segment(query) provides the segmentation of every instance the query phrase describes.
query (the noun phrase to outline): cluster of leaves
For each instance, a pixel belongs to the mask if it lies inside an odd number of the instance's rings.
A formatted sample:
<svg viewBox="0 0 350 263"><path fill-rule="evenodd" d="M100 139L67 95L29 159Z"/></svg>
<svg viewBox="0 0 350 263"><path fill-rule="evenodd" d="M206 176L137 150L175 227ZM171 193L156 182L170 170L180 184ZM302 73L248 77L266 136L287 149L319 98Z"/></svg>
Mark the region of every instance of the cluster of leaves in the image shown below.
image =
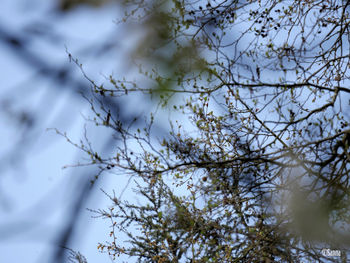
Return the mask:
<svg viewBox="0 0 350 263"><path fill-rule="evenodd" d="M113 129L117 143L116 156L102 157L88 143L77 145L90 155L92 164L98 164L102 172L108 170L120 174L133 176L137 182L137 194L145 199L142 204L131 203L108 195L113 202L111 209L94 211L112 221L112 242L98 245L101 250L107 250L113 256L124 254L138 258L139 262L290 262L339 260L321 255L321 248L335 246L342 250L350 245L349 236L341 233L349 224L349 186L350 134L347 96L350 92L348 87L349 51L349 1L289 1L267 0L250 1L228 0L203 2L186 0L157 1L129 0L124 21L135 21L145 26L148 32L134 60L139 63L140 74L147 78L149 82L118 80L111 76L109 86L92 83L97 101L89 101L96 116L93 122ZM100 112L96 106L99 96L124 96L134 92L158 95L162 106L172 105L173 110L191 123L172 122L169 134L155 135L153 114L141 130L134 121L127 125L118 121L118 114L101 103ZM128 246L118 241L118 232L127 233ZM342 259L346 260L347 255L343 250Z"/></svg>

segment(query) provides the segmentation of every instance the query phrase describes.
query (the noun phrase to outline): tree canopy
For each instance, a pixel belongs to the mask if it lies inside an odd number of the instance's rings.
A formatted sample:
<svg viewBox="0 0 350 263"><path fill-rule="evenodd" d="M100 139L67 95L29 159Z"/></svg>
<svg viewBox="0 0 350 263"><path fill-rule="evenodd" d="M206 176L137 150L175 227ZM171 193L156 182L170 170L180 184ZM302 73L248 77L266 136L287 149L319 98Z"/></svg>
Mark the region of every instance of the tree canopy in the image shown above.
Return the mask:
<svg viewBox="0 0 350 263"><path fill-rule="evenodd" d="M94 115L92 119L97 125L107 127L113 131L116 145L113 155L103 157L89 143L88 137L82 144L75 144L90 156L89 164L98 166L101 174L107 171L120 176L130 176L136 183L136 194L142 201L133 203L106 192L111 201L111 207L95 211L98 215L109 220L112 228L109 241L99 243L98 248L116 258L123 253L141 262L323 262L347 260L346 249L350 246L349 225L349 172L350 146L348 70L350 66L349 57L349 1L288 1L266 0L250 1L228 0L215 1L165 0L151 1L131 0L125 2L124 26L132 28L138 24L143 30L132 60L139 70L137 77L130 79L111 76L101 85L90 79L94 100L89 100ZM175 118L169 118L169 130L155 110L142 122L144 116L125 122L120 121L118 110L103 103L103 97L122 101L134 94L141 95L143 100L157 98L159 108L171 110ZM321 252L323 248L341 250L341 257L330 257ZM126 234L128 242L119 241L120 232Z"/></svg>

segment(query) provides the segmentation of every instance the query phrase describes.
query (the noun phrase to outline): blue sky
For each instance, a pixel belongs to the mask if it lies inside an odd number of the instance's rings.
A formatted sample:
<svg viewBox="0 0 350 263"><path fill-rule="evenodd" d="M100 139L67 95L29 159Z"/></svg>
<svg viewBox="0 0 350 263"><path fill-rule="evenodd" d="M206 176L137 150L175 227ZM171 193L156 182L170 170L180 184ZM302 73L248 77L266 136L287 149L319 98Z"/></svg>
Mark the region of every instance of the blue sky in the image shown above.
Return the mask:
<svg viewBox="0 0 350 263"><path fill-rule="evenodd" d="M89 168L75 168L61 169L68 164L73 164L82 159L83 155L63 138L47 128L56 128L78 141L83 136L84 117L90 114L88 105L78 92L70 87L71 83L60 83L40 72L26 59L2 41L0 45L0 66L1 70L0 87L0 145L0 206L0 262L49 262L53 249L57 247L57 237L71 212L74 198L79 192L82 182L89 180L93 171ZM2 0L0 12L2 29L29 40L24 44L27 51L50 67L68 69L71 75L71 82L82 82L88 89L88 84L76 66L70 63L65 48L83 63L86 73L97 81L103 81L105 76L116 72L123 73L123 65L120 61L125 61L127 43L118 37L122 30L115 22L121 12L117 5L108 5L96 9L83 6L64 14L55 11L55 1L18 1ZM97 251L97 243L108 240L109 227L107 221L92 218L92 213L83 209L74 232L74 241L71 248L82 253L90 262L110 262L107 254L102 254ZM109 203L106 197L98 188L102 188L107 191L122 190L127 179L107 174L100 180L83 206L91 209L106 208ZM108 132L94 129L91 124L88 130L97 145L104 145L104 136L108 137ZM96 49L106 40L113 45L109 53L96 54ZM25 113L34 120L31 126L19 124L18 120ZM30 30L44 30L42 34L27 35Z"/></svg>

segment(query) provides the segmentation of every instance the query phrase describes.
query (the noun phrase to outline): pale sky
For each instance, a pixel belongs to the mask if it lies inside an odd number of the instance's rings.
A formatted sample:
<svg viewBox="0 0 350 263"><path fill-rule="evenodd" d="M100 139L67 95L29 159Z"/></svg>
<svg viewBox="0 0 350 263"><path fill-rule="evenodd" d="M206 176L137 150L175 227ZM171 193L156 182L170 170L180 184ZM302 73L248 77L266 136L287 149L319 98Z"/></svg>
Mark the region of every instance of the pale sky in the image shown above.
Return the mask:
<svg viewBox="0 0 350 263"><path fill-rule="evenodd" d="M61 169L64 165L77 163L85 156L53 131L46 128L56 128L78 141L83 137L84 116L92 115L86 102L76 91L70 90L69 84L63 83L59 84L43 74L39 74L27 60L0 41L0 103L1 107L0 118L0 262L23 262L30 263L49 262L52 250L56 245L56 239L72 210L72 199L79 191L80 186L95 171L90 168L75 168ZM69 69L73 79L88 86L87 82L74 64L70 63L65 48L83 63L87 74L97 81L103 81L103 76L122 71L124 50L127 44L118 38L118 27L115 22L120 14L117 5L110 5L97 9L81 7L68 13L59 15L53 11L55 1L2 0L0 11L1 29L19 36L26 38L29 31L42 30L47 33L34 35L25 44L25 48L49 66ZM92 214L84 209L78 221L71 248L82 253L91 262L110 262L108 255L99 253L96 244L108 240L109 226L107 221L91 218ZM107 174L99 181L97 186L92 190L87 203L83 204L84 208L99 209L107 208L109 203L106 197L99 189L122 191L127 178L118 178ZM108 135L107 131L96 130L90 123L87 130L98 147L102 148ZM30 112L34 119L33 129L18 126L14 114L22 112ZM107 39L116 46L108 53L97 54L96 48Z"/></svg>

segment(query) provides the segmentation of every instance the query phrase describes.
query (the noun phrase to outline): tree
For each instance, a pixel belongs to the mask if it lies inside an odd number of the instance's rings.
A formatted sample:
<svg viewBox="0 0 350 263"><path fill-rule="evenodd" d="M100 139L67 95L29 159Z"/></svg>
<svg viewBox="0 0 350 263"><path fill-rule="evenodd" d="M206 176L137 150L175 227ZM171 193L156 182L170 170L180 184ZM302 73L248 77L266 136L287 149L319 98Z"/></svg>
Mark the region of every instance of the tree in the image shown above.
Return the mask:
<svg viewBox="0 0 350 263"><path fill-rule="evenodd" d="M89 163L98 166L101 174L108 171L135 179L138 196L144 198L141 204L128 201L106 193L113 203L109 209L93 211L111 222L110 242L98 244L98 248L115 257L124 253L142 262L327 262L341 260L322 253L322 248L341 250L341 259L346 262L350 238L346 232L349 228L349 151L350 137L348 103L349 33L349 1L237 1L146 1L129 0L123 22L142 24L147 32L134 57L139 67L139 78L135 80L109 78L109 83L97 84L90 80L96 100L88 100L95 115L92 120L97 124L112 129L115 134L116 152L111 156L101 156L88 142L77 145L91 157ZM157 115L153 112L142 126L138 118L128 124L120 121L116 110L105 105L100 98L108 96L120 101L131 94L137 94L159 98L159 106L177 113L180 118L170 121L169 133L157 134ZM126 233L129 243L119 242L120 233Z"/></svg>

